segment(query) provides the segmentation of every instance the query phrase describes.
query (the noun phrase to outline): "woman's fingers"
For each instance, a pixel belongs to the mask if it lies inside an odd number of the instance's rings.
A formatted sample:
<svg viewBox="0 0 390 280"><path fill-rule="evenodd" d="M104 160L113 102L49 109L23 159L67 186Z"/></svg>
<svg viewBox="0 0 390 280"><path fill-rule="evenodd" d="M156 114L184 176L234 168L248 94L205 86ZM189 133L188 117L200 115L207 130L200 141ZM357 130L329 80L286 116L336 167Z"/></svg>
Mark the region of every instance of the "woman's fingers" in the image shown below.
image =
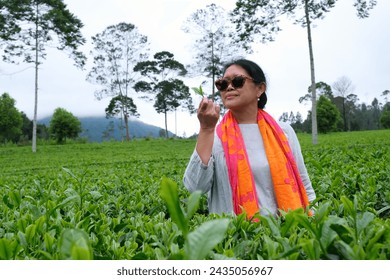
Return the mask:
<svg viewBox="0 0 390 280"><path fill-rule="evenodd" d="M213 100L209 99L205 97L201 100L198 111L213 113L214 112L218 113L218 114L219 116L220 109L219 105L213 102ZM217 111L218 109L218 112Z"/></svg>
<svg viewBox="0 0 390 280"><path fill-rule="evenodd" d="M211 100L208 100L205 96L201 101L199 106L199 110L204 111L206 111L207 110L209 106L209 101Z"/></svg>
<svg viewBox="0 0 390 280"><path fill-rule="evenodd" d="M219 119L220 111L220 106L217 104L215 104L215 111L218 116Z"/></svg>
<svg viewBox="0 0 390 280"><path fill-rule="evenodd" d="M202 128L214 128L219 118L220 109L219 105L214 103L212 99L203 98L199 106L198 113L197 113L200 124Z"/></svg>

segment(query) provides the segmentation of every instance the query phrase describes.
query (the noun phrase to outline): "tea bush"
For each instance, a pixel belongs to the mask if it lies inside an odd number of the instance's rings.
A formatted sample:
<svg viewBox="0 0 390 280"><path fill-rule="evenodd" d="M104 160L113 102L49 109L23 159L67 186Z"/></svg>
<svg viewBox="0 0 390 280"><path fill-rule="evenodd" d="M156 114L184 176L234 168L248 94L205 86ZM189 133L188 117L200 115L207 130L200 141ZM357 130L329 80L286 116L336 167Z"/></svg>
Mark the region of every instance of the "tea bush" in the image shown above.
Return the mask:
<svg viewBox="0 0 390 280"><path fill-rule="evenodd" d="M195 140L135 140L128 143L93 143L61 145L40 145L36 154L31 153L30 147L0 146L0 198L0 259L240 259L390 259L390 152L390 130L319 135L319 145L310 145L310 135L299 135L305 160L317 197L314 206L317 212L312 218L301 210L283 213L278 218L260 217L259 222L248 221L243 215L236 216L208 214L206 197L197 193L190 195L181 183L184 171L195 145Z"/></svg>

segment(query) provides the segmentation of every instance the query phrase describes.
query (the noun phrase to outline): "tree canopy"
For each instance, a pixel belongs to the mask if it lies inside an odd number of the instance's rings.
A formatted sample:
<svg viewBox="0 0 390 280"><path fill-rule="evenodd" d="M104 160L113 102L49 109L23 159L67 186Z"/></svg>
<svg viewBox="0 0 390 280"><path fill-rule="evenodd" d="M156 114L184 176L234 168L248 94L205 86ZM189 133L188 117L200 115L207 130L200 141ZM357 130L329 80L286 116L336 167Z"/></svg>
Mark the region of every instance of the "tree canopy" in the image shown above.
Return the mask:
<svg viewBox="0 0 390 280"><path fill-rule="evenodd" d="M186 67L192 76L201 76L210 78L209 82L206 80L201 84L211 84L212 91L210 95L214 100L215 94L215 90L214 83L217 78L222 75L224 65L231 61L244 55L244 51L240 43L235 40L233 35L234 31L234 26L229 19L229 12L213 3L202 9L198 9L185 20L182 27L183 31L190 34L194 38L192 45L192 49L193 63Z"/></svg>
<svg viewBox="0 0 390 280"><path fill-rule="evenodd" d="M0 97L0 142L5 142L9 141L16 142L22 134L22 130L23 122L22 115L19 111L15 106L15 100L7 93L3 93Z"/></svg>
<svg viewBox="0 0 390 280"><path fill-rule="evenodd" d="M337 131L337 127L339 122L341 122L341 119L340 114L338 110L334 104L327 98L323 95L321 95L318 101L317 113L318 115L318 128L319 132L324 133L335 131Z"/></svg>
<svg viewBox="0 0 390 280"><path fill-rule="evenodd" d="M184 65L174 59L174 55L172 53L165 51L154 54L154 60L140 62L134 67L134 71L140 72L143 77L148 79L148 81L143 80L138 82L134 87L136 91L146 93L145 98L154 101L154 107L158 113L164 113L165 117L165 123L166 137L168 137L167 113L175 110L180 107L187 109L190 113L194 112L192 101L188 86L186 86L182 80L177 78L186 74L187 72Z"/></svg>
<svg viewBox="0 0 390 280"><path fill-rule="evenodd" d="M52 138L55 139L57 143L62 144L66 142L66 139L76 139L81 131L81 124L78 118L76 117L70 112L62 108L57 108L54 113L50 122L49 131Z"/></svg>

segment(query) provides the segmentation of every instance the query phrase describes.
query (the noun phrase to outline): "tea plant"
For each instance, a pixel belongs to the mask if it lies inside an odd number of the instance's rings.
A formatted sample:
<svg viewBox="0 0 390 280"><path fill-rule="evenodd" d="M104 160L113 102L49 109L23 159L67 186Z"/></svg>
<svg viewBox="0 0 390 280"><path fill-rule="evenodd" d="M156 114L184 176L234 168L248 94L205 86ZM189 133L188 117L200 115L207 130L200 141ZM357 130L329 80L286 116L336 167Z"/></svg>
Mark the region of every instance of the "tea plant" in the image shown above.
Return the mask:
<svg viewBox="0 0 390 280"><path fill-rule="evenodd" d="M186 213L184 212L179 202L179 200L176 183L167 179L163 179L161 186L161 195L165 201L172 219L178 226L181 231L182 231L185 242L184 247L183 259L190 259L194 260L206 258L211 251L217 244L223 240L229 221L226 219L220 219L210 220L203 223L197 228L190 232L189 225L190 220L197 210L199 205L201 194L200 192L194 192L189 196Z"/></svg>
<svg viewBox="0 0 390 280"><path fill-rule="evenodd" d="M248 220L244 215L235 216L207 213L207 197L198 193L189 194L181 182L184 171L195 145L195 140L138 140L128 143L72 144L59 146L42 144L36 154L32 154L29 147L0 147L0 259L191 259L390 259L390 150L390 131L370 131L351 133L338 133L319 136L319 145L312 146L310 135L298 134L306 164L317 198L313 205L316 214L312 217L300 210L283 213L278 217L258 217L258 222Z"/></svg>

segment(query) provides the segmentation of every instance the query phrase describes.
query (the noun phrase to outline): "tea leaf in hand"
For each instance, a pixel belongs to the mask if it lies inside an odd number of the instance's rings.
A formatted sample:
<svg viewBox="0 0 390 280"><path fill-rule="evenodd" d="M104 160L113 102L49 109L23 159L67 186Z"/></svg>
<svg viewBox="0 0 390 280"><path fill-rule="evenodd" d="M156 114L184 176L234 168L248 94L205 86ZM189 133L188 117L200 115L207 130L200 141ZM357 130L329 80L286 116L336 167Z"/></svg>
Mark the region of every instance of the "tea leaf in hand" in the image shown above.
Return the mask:
<svg viewBox="0 0 390 280"><path fill-rule="evenodd" d="M198 87L200 88L194 87L192 88L195 93L203 97L204 95L204 94L203 90L201 86Z"/></svg>

